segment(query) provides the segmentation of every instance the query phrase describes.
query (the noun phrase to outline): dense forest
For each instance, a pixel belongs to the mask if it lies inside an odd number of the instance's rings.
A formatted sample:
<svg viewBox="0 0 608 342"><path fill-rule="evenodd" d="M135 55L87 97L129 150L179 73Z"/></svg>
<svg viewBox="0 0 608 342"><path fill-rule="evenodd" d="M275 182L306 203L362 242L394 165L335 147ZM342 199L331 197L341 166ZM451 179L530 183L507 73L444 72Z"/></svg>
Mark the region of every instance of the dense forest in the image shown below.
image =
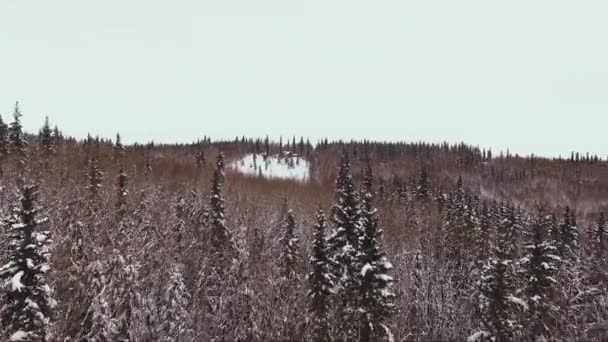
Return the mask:
<svg viewBox="0 0 608 342"><path fill-rule="evenodd" d="M600 341L608 338L608 225L604 213L608 208L608 161L600 156L568 152L567 157L549 159L532 155L522 156L465 144L361 141L314 141L293 137L276 139L239 137L229 141L216 141L206 137L189 144L123 144L119 135L111 139L90 136L82 140L65 135L47 119L37 134L24 133L17 104L9 124L0 120L0 195L2 226L0 244L1 312L0 339L8 341L539 341ZM295 167L306 164L306 179L267 178L263 168L272 160ZM253 156L255 172L244 174L235 167L244 156Z"/></svg>

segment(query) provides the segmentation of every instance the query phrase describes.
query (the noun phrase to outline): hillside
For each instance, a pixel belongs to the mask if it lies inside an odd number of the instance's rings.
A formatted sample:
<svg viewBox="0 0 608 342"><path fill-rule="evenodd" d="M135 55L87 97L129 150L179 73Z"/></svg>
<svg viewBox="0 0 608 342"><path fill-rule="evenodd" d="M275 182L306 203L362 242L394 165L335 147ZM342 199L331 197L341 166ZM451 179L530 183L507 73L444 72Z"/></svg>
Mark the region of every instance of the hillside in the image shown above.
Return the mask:
<svg viewBox="0 0 608 342"><path fill-rule="evenodd" d="M44 126L39 135L25 137L18 121L0 127L1 182L0 197L4 229L0 252L7 265L0 269L4 282L2 301L4 339L33 341L45 334L48 341L178 341L388 340L411 341L465 340L493 336L499 341L529 341L540 336L563 341L581 340L597 333L608 317L606 222L601 213L608 210L608 162L600 157L574 154L566 160L516 156L467 145L356 141L348 142L293 142L285 144L262 139L239 138L232 141L212 141L207 138L192 144L125 146L119 142L91 137L81 142Z"/></svg>

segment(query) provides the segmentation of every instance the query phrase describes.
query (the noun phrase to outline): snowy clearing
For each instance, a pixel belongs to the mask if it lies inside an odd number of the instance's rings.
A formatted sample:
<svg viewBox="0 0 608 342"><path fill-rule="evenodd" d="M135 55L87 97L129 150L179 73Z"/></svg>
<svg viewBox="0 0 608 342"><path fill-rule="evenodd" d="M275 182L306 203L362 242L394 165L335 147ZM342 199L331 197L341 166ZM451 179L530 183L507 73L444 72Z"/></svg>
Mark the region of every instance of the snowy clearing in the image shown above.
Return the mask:
<svg viewBox="0 0 608 342"><path fill-rule="evenodd" d="M230 167L240 173L251 175L260 175L266 178L292 179L303 182L309 180L309 162L303 158L289 152L285 152L281 155L276 155L265 158L263 154L249 154L241 159L231 163Z"/></svg>

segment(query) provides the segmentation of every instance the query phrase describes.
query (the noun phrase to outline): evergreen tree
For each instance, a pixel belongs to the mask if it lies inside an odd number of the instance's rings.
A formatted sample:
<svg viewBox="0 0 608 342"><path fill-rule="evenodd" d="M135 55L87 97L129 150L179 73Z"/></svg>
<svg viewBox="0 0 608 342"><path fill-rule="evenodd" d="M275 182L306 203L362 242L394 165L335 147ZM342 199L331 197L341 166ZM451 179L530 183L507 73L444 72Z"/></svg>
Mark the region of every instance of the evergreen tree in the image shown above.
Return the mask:
<svg viewBox="0 0 608 342"><path fill-rule="evenodd" d="M518 326L514 319L515 303L521 302L514 296L514 276L511 241L511 232L513 228L513 223L509 216L507 210L504 206L500 209L499 216L499 220L497 224L496 239L495 243L492 249L492 254L484 266L481 276L480 283L480 310L482 317L482 325L493 341L500 342L508 342L514 339Z"/></svg>
<svg viewBox="0 0 608 342"><path fill-rule="evenodd" d="M9 230L11 235L9 260L0 270L0 278L5 280L3 287L4 304L1 309L3 324L7 329L11 341L45 341L54 303L51 297L51 291L45 276L50 269L48 262L50 257L48 246L50 242L48 230L41 230L48 222L47 218L37 219L39 209L36 205L38 191L36 187L31 185L24 185L21 190L21 207L14 212L19 216L9 221Z"/></svg>
<svg viewBox="0 0 608 342"><path fill-rule="evenodd" d="M283 249L281 257L281 263L283 270L283 276L288 279L294 279L297 275L297 265L299 261L299 257L298 248L299 240L295 234L295 221L293 211L289 209L283 227L285 230L284 235L281 239L281 244L283 245Z"/></svg>
<svg viewBox="0 0 608 342"><path fill-rule="evenodd" d="M63 137L57 125L55 125L53 131L52 138L54 145L57 145L63 138Z"/></svg>
<svg viewBox="0 0 608 342"><path fill-rule="evenodd" d="M54 152L54 144L53 140L52 131L50 127L48 116L47 116L42 127L39 132L39 138L40 146L45 155L49 155Z"/></svg>
<svg viewBox="0 0 608 342"><path fill-rule="evenodd" d="M509 253L509 259L515 261L513 260L518 260L521 255L520 246L520 239L523 229L523 220L520 211L516 209L511 203L503 209L503 213L502 222L506 227L510 227L506 231L506 237L509 241L508 249Z"/></svg>
<svg viewBox="0 0 608 342"><path fill-rule="evenodd" d="M573 257L577 255L578 246L578 242L579 236L575 213L571 211L569 207L566 207L564 218L562 222L559 227L560 231L559 235L560 239L557 245L558 250L558 254L562 257Z"/></svg>
<svg viewBox="0 0 608 342"><path fill-rule="evenodd" d="M216 168L212 180L210 204L211 206L211 243L214 253L218 253L222 254L231 252L234 248L232 236L226 225L225 218L224 200L222 190L224 179L224 167L225 167L223 154L220 152L217 157Z"/></svg>
<svg viewBox="0 0 608 342"><path fill-rule="evenodd" d="M337 268L334 272L336 278L340 280L343 285L354 280L354 275L358 272L359 252L359 239L361 235L361 214L358 196L350 172L350 161L345 153L342 158L340 171L336 183L336 203L333 207L332 218L331 218L334 229L328 240L329 245L333 255L338 263Z"/></svg>
<svg viewBox="0 0 608 342"><path fill-rule="evenodd" d="M358 302L356 294L361 266L360 244L361 230L361 215L359 198L355 189L350 171L350 163L347 155L343 154L339 173L336 183L336 203L333 207L332 223L334 228L328 242L334 264L333 274L337 280L338 308L338 315L342 325L340 329L344 339L352 339L358 332L356 320Z"/></svg>
<svg viewBox="0 0 608 342"><path fill-rule="evenodd" d="M381 244L382 230L377 228L378 222L375 216L377 211L373 204L373 175L371 167L368 165L365 176L362 200L361 220L363 232L360 245L362 266L360 274L361 279L358 283L359 287L361 320L360 325L360 341L376 341L382 336L392 336L389 326L388 320L395 309L394 299L395 295L392 288L393 278L388 274L393 267L386 257Z"/></svg>
<svg viewBox="0 0 608 342"><path fill-rule="evenodd" d="M121 141L121 137L119 133L117 133L115 142L114 147L115 159L117 160L121 160L123 157L125 153L125 148Z"/></svg>
<svg viewBox="0 0 608 342"><path fill-rule="evenodd" d="M488 209L488 205L485 201L482 206L481 213L479 220L479 224L478 249L477 262L483 264L487 258L490 250L491 244L491 229L492 215L489 208Z"/></svg>
<svg viewBox="0 0 608 342"><path fill-rule="evenodd" d="M473 209L469 207L470 201L470 197L461 186L461 180L459 179L457 190L450 195L447 208L444 219L443 226L446 238L446 250L447 256L455 269L460 269L465 263L467 256L465 252L472 247L473 235L478 225L477 218L473 212ZM456 272L455 275L461 275L461 272Z"/></svg>
<svg viewBox="0 0 608 342"><path fill-rule="evenodd" d="M9 128L9 137L11 148L12 155L14 155L19 166L23 167L26 163L27 159L27 148L28 144L24 136L22 129L22 125L20 119L21 115L18 101L15 106L13 115L14 119Z"/></svg>
<svg viewBox="0 0 608 342"><path fill-rule="evenodd" d="M555 284L555 275L557 271L557 264L561 261L556 254L557 250L550 242L546 235L553 224L553 220L552 215L547 215L540 209L538 216L532 225L531 235L528 242L525 246L526 254L522 261L522 265L525 270L525 278L527 282L526 292L528 304L528 321L527 332L529 341L546 341L551 340L553 334L550 324L551 319L555 318L554 316L556 309L552 301Z"/></svg>
<svg viewBox="0 0 608 342"><path fill-rule="evenodd" d="M599 261L603 260L603 259L606 254L607 243L606 238L606 220L604 212L600 212L595 228L593 232L593 240L596 253L596 256Z"/></svg>
<svg viewBox="0 0 608 342"><path fill-rule="evenodd" d="M101 185L103 180L103 173L99 167L98 162L96 158L90 158L88 164L88 182L87 189L91 198L94 199L98 198L101 189Z"/></svg>
<svg viewBox="0 0 608 342"><path fill-rule="evenodd" d="M326 221L324 211L320 209L317 212L317 222L314 228L312 254L310 259L311 271L309 275L310 290L308 294L310 301L309 311L312 317L311 318L313 339L316 342L324 342L329 340L330 328L329 314L330 304L330 297L334 285L333 280L332 267L330 259L328 247L326 243Z"/></svg>
<svg viewBox="0 0 608 342"><path fill-rule="evenodd" d="M430 199L431 195L430 193L430 189L428 173L426 169L427 168L423 168L420 174L420 176L417 187L416 188L415 194L417 199L421 200L425 200Z"/></svg>

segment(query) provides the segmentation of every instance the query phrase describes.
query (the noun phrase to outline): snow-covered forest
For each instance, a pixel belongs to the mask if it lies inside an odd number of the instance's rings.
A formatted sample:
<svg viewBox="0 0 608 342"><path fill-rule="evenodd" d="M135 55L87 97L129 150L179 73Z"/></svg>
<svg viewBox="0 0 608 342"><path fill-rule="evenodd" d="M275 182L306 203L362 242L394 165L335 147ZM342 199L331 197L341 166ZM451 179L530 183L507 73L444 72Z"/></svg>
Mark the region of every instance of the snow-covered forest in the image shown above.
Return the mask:
<svg viewBox="0 0 608 342"><path fill-rule="evenodd" d="M190 144L122 144L120 137L74 139L46 120L37 134L24 133L20 120L21 114L17 104L12 116L4 115L0 124L0 196L2 223L1 256L0 341L539 341L600 341L608 336L608 253L606 211L608 207L608 163L605 158L580 152L554 159L515 155L465 144L309 140L305 137L261 138L238 137L229 141L215 141L205 137Z"/></svg>

